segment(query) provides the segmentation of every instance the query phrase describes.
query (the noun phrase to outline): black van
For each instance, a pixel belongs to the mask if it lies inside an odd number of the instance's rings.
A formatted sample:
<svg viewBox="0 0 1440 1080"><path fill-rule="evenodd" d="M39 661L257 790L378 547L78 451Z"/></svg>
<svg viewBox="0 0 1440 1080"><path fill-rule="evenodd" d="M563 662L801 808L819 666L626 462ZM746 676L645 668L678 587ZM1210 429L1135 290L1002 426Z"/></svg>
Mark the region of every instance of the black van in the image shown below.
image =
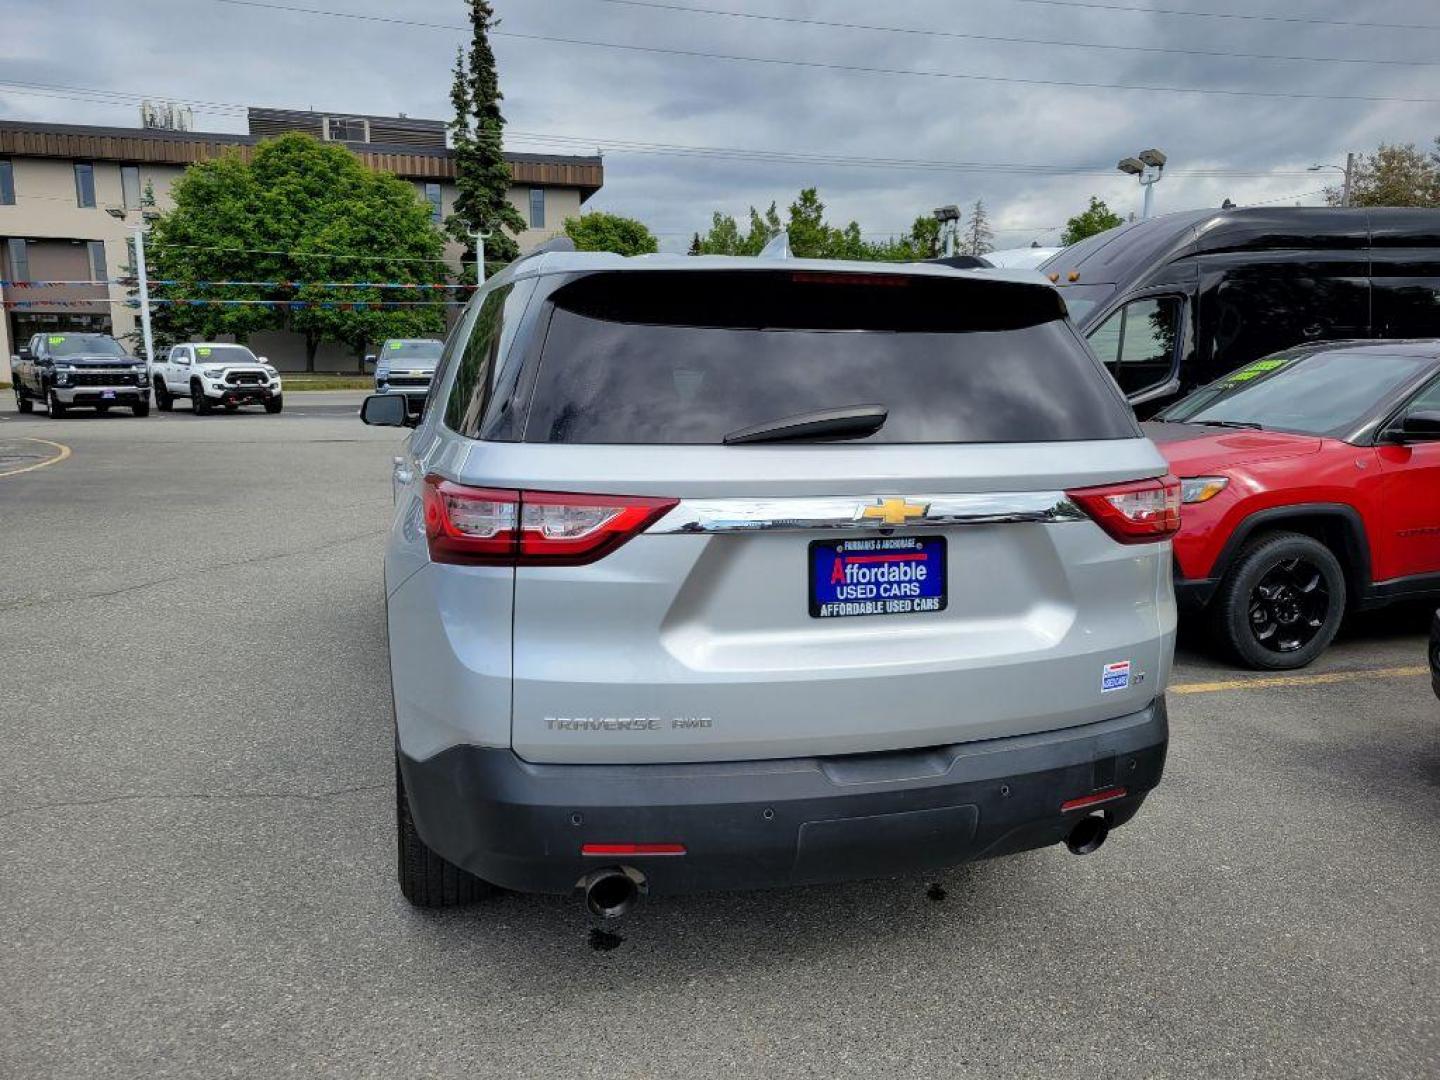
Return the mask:
<svg viewBox="0 0 1440 1080"><path fill-rule="evenodd" d="M1189 211L1120 226L1063 250L1040 268L1062 290L1072 317L1142 417L1152 415L1170 401L1242 365L1288 347L1325 340L1440 337L1440 210L1408 208L1282 208Z"/></svg>

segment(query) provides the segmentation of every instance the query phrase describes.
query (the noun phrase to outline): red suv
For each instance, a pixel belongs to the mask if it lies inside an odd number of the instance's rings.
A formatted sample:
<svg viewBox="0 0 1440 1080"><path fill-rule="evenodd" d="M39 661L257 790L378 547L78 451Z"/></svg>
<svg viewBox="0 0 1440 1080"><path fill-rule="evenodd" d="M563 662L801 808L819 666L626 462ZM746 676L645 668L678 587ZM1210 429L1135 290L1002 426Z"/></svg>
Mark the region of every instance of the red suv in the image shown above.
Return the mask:
<svg viewBox="0 0 1440 1080"><path fill-rule="evenodd" d="M1440 595L1440 341L1396 341L1379 343L1339 342L1293 349L1250 364L1196 391L1144 426L1183 482L1182 526L1174 541L1177 598L1183 610L1206 612L1220 641L1242 662L1254 668L1289 669L1309 664L1332 641L1345 612L1414 596Z"/></svg>

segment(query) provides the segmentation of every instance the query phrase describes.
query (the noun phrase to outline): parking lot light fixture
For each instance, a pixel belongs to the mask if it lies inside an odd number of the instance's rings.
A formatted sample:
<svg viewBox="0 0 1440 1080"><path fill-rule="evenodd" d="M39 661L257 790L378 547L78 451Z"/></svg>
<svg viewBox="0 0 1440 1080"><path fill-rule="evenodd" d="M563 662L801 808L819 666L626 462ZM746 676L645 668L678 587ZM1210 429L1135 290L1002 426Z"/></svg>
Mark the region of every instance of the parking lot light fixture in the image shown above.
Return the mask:
<svg viewBox="0 0 1440 1080"><path fill-rule="evenodd" d="M1153 187L1163 176L1163 171L1168 159L1167 155L1156 147L1142 151L1136 156L1122 159L1117 165L1117 169L1127 175L1135 176L1142 187L1144 192L1141 219L1146 221L1152 216L1153 204Z"/></svg>

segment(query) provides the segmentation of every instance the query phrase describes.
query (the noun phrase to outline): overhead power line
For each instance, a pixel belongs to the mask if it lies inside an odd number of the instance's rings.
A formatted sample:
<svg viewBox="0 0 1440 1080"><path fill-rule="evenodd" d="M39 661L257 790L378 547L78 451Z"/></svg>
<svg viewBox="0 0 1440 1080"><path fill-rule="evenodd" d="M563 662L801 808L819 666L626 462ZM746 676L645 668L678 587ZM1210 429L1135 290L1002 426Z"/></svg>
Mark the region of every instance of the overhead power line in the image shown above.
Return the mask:
<svg viewBox="0 0 1440 1080"><path fill-rule="evenodd" d="M650 0L598 0L602 3L646 9L778 23L935 38L967 40L991 43L1031 45L1140 53L1184 55L1237 59L1393 66L1428 67L1440 66L1440 60L1373 59L1356 57L1277 54L1122 44L984 34L943 30L929 27L906 27L839 21L684 5Z"/></svg>
<svg viewBox="0 0 1440 1080"><path fill-rule="evenodd" d="M1440 104L1440 98L1349 94L1306 93L1298 91L1254 90L1208 87L1184 87L1159 84L1115 83L986 75L904 68L895 68L726 53L614 42L497 30L491 30L491 36L505 38L640 53L753 64L866 74L994 83L1006 85L1031 85L1070 89L1089 89L1303 100L1345 101L1387 103ZM264 2L260 0L213 0L223 4L309 15L452 30L465 30L460 26Z"/></svg>
<svg viewBox="0 0 1440 1080"><path fill-rule="evenodd" d="M1038 5L1154 15L1315 25L1355 28L1408 30L1415 31L1440 31L1440 24L1413 24L1331 19L1316 17L1258 13L1224 12L1170 8L1158 8L1103 2L1096 0L1011 0L1011 2Z"/></svg>
<svg viewBox="0 0 1440 1080"><path fill-rule="evenodd" d="M761 163L960 173L987 173L1063 176L1067 175L1114 175L1113 166L1098 163L1084 164L1022 163L912 159L827 154L822 152L788 151L652 142L513 130L507 134L520 140L570 152L594 152L597 142L606 152L748 161ZM129 103L158 98L243 116L247 107L239 104L182 99L168 94L113 91L96 88L27 83L0 80L0 92L65 96L108 103ZM1225 169L1203 169L1175 170L1169 175L1179 178L1257 178L1304 174L1300 171ZM34 196L69 202L67 196ZM22 88L7 92L6 87Z"/></svg>

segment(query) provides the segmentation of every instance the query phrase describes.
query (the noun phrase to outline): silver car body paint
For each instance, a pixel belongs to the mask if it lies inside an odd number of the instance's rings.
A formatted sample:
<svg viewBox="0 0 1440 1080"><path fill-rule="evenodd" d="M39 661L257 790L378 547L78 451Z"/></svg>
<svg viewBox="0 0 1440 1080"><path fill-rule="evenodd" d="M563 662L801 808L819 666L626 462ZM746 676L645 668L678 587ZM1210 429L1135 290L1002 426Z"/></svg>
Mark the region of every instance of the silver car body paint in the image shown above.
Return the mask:
<svg viewBox="0 0 1440 1080"><path fill-rule="evenodd" d="M1163 692L1169 676L1176 624L1169 542L1120 545L1063 497L1069 489L1164 475L1167 463L1146 438L1019 444L576 445L477 441L451 432L432 406L396 463L396 511L386 556L389 631L399 744L417 761L456 745L504 746L536 763L737 761L922 747L1060 729L1133 713ZM579 566L456 566L429 562L419 508L422 479L430 473L477 487L667 496L682 503L601 561ZM857 536L855 516L864 507L895 496L928 508L902 532L948 538L948 607L913 616L814 620L807 611L806 546L813 538ZM602 269L774 270L761 260L548 254L523 261L487 288L541 274ZM1131 675L1123 689L1101 692L1105 665L1129 661ZM456 369L442 358L444 373L430 400L443 403ZM1034 274L982 270L972 274L1034 284ZM835 263L791 259L785 268L835 270ZM902 272L954 276L948 268L916 265ZM742 523L785 519L792 527L759 528ZM860 263L846 270L880 272Z"/></svg>

